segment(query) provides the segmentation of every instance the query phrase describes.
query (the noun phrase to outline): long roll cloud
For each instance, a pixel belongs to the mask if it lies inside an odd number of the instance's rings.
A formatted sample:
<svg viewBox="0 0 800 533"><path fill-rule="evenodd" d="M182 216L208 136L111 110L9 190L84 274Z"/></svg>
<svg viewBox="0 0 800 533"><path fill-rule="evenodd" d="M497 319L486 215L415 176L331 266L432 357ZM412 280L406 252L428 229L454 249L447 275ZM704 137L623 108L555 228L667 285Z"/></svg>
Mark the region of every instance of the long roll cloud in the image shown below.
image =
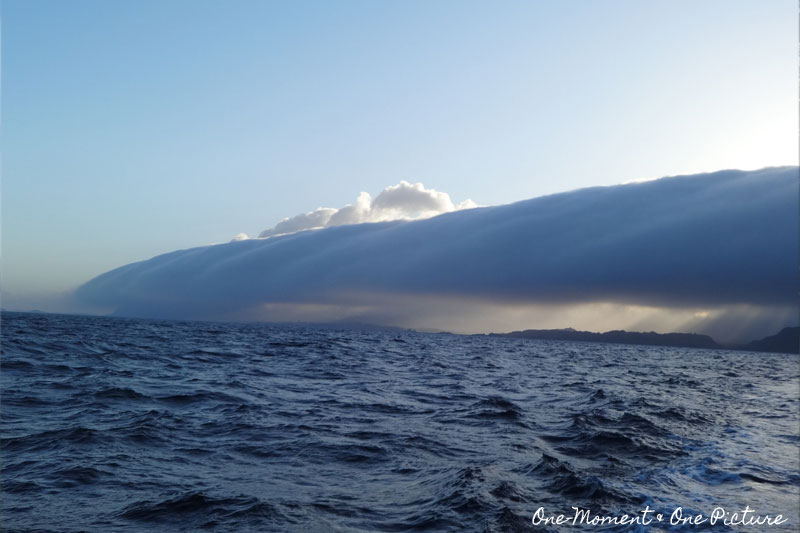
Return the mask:
<svg viewBox="0 0 800 533"><path fill-rule="evenodd" d="M563 193L500 206L453 211L429 219L344 225L177 251L108 271L80 287L75 295L84 302L113 309L122 315L195 318L241 317L264 306L348 306L375 309L376 302L408 302L447 298L498 305L557 305L605 302L673 309L728 306L796 309L798 296L798 167L786 167L749 171L725 171Z"/></svg>

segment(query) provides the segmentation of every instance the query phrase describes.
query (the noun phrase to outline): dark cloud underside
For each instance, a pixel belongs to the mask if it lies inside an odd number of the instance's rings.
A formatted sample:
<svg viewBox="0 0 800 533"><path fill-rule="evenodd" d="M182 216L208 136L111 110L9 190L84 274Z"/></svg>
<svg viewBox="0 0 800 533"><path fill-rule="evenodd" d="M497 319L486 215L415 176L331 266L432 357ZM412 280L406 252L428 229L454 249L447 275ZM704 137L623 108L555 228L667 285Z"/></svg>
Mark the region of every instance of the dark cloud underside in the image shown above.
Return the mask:
<svg viewBox="0 0 800 533"><path fill-rule="evenodd" d="M240 241L173 252L107 272L80 287L76 296L85 302L140 316L210 317L267 303L357 304L361 295L390 294L467 298L495 302L549 304L613 302L662 307L740 305L792 307L798 304L798 167L787 167L748 172L728 171L609 187L594 188L533 199L508 205L457 211L419 221L346 225L262 239Z"/></svg>

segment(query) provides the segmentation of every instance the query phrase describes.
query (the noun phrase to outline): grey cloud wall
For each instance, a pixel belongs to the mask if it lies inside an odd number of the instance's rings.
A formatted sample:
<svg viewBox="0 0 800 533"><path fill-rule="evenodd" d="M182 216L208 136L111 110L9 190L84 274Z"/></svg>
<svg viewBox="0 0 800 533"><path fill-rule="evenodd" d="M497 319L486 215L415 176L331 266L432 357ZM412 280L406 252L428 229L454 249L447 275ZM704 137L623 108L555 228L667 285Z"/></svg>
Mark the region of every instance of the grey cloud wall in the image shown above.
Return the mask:
<svg viewBox="0 0 800 533"><path fill-rule="evenodd" d="M750 171L725 171L563 193L505 205L457 211L424 220L348 225L262 239L246 240L173 252L106 272L77 289L76 297L86 303L113 308L123 315L204 318L269 302L308 303L354 303L362 293L448 295L499 301L558 303L605 301L673 307L736 304L796 306L798 298L798 167L784 167Z"/></svg>

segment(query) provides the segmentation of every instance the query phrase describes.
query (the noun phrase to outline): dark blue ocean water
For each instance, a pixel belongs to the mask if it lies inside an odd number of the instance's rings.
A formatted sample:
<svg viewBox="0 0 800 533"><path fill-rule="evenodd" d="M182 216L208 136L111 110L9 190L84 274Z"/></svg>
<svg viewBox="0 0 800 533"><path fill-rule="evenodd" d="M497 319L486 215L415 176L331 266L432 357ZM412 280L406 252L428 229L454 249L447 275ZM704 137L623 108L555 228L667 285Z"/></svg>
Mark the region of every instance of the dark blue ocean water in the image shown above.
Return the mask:
<svg viewBox="0 0 800 533"><path fill-rule="evenodd" d="M535 510L573 515L572 505L605 515L637 514L647 506L665 517L640 531L798 531L800 494L798 355L541 341L393 331L343 330L305 327L184 322L6 313L2 314L2 531L632 531L631 527L532 526ZM669 526L669 517L678 506L685 515L709 514L716 506L734 512L748 505L758 516L782 514L790 519L780 527Z"/></svg>

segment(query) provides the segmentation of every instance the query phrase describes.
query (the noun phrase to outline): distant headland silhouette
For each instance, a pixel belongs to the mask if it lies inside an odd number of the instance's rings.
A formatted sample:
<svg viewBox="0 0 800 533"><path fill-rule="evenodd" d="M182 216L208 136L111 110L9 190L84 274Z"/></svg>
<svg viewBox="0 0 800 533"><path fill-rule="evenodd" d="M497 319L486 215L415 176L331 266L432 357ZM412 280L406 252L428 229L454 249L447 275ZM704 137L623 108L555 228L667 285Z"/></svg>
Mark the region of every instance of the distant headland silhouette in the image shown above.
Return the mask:
<svg viewBox="0 0 800 533"><path fill-rule="evenodd" d="M508 337L543 340L554 340L664 346L716 349L727 349L766 352L787 353L800 353L800 327L786 327L777 334L739 345L721 345L708 335L689 333L630 332L622 330L616 330L600 333L585 331L579 331L572 328L539 330L531 329L506 333L493 333L489 335Z"/></svg>

